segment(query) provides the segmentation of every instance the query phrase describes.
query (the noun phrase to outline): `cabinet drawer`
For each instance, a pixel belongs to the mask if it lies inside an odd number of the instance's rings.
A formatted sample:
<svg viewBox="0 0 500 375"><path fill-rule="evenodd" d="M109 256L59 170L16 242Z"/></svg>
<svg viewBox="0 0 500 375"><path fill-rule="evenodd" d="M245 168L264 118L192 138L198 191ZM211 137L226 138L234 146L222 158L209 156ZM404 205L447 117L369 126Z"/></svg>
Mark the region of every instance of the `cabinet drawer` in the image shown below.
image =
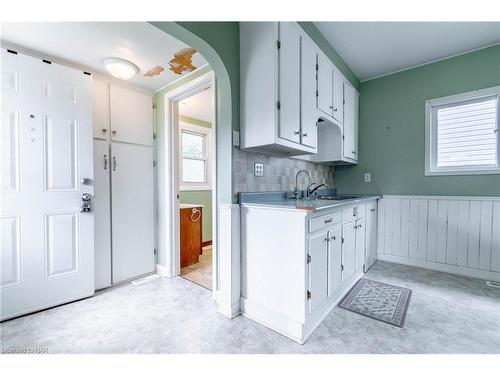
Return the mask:
<svg viewBox="0 0 500 375"><path fill-rule="evenodd" d="M342 212L338 211L337 212L333 212L329 214L323 215L309 220L309 232L311 233L341 222L341 213Z"/></svg>
<svg viewBox="0 0 500 375"><path fill-rule="evenodd" d="M350 221L356 220L359 218L365 217L366 212L366 208L364 203L359 205L351 206L347 207L342 210L342 223L346 223Z"/></svg>

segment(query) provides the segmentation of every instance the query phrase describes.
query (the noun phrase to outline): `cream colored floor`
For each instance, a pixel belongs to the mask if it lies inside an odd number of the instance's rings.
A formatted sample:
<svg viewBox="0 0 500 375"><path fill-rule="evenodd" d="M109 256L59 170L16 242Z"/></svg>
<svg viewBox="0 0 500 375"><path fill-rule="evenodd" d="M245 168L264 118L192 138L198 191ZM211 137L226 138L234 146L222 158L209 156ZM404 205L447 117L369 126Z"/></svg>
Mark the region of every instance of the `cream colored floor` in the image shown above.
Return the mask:
<svg viewBox="0 0 500 375"><path fill-rule="evenodd" d="M209 245L205 247L204 246L202 255L199 258L199 262L190 266L181 269L181 277L204 287L212 291L212 245Z"/></svg>

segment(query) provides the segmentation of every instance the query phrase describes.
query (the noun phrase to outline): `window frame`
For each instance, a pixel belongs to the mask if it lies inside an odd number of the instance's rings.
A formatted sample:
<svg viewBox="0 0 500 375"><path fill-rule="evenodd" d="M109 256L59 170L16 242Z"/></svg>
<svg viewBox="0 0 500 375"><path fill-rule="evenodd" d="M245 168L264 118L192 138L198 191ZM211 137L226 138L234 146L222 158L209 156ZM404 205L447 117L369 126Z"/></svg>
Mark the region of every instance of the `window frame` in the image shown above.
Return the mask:
<svg viewBox="0 0 500 375"><path fill-rule="evenodd" d="M211 141L212 133L212 129L207 127L188 123L183 121L179 121L179 179L180 191L212 190L212 139ZM183 132L199 135L204 137L204 158L201 159L197 158L184 158L182 151L182 136ZM205 164L205 180L203 183L197 182L185 182L183 178L183 159L200 160L204 160Z"/></svg>
<svg viewBox="0 0 500 375"><path fill-rule="evenodd" d="M500 85L494 87L472 91L440 98L425 100L425 176L467 175L477 175L500 174L500 131L498 130L500 127ZM497 167L487 166L479 166L441 167L437 167L437 125L436 115L438 107L452 106L457 104L480 100L490 97L496 97L497 114L496 123L496 132L497 144L496 155Z"/></svg>

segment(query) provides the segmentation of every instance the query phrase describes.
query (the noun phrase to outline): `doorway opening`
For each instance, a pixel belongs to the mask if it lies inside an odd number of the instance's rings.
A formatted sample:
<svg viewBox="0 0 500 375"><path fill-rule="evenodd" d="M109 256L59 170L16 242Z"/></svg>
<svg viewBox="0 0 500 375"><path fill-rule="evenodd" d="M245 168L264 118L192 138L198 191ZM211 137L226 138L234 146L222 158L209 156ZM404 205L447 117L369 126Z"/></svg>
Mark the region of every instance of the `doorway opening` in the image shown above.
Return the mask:
<svg viewBox="0 0 500 375"><path fill-rule="evenodd" d="M215 290L215 255L216 199L215 184L216 180L215 155L215 116L213 74L208 72L178 88L168 96L168 107L171 111L170 122L173 136L172 161L173 172L174 214L174 243L172 256L174 267L174 275L180 276L209 290Z"/></svg>

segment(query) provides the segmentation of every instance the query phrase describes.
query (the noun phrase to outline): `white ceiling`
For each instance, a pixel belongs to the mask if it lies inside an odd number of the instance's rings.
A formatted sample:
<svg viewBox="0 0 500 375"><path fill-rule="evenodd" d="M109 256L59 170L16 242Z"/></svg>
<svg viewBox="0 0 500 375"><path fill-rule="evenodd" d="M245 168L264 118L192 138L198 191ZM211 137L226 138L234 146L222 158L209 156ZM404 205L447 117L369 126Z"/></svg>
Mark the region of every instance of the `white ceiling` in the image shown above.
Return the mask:
<svg viewBox="0 0 500 375"><path fill-rule="evenodd" d="M315 22L316 26L361 81L430 62L483 47L495 44L500 42L500 22L344 22Z"/></svg>
<svg viewBox="0 0 500 375"><path fill-rule="evenodd" d="M179 114L207 122L212 122L213 113L212 112L212 103L213 91L211 87L207 89L180 101L179 110Z"/></svg>
<svg viewBox="0 0 500 375"><path fill-rule="evenodd" d="M103 58L110 57L119 57L130 61L139 67L141 72L126 82L151 90L156 90L181 77L168 69L168 61L172 59L175 53L188 46L146 22L47 22L43 23L2 23L2 30L1 39L7 42L77 64L84 66L95 72L109 75L102 65ZM143 74L158 65L165 69L161 74L153 77L144 77ZM196 53L193 57L193 66L200 67L205 65L206 61L200 53Z"/></svg>

